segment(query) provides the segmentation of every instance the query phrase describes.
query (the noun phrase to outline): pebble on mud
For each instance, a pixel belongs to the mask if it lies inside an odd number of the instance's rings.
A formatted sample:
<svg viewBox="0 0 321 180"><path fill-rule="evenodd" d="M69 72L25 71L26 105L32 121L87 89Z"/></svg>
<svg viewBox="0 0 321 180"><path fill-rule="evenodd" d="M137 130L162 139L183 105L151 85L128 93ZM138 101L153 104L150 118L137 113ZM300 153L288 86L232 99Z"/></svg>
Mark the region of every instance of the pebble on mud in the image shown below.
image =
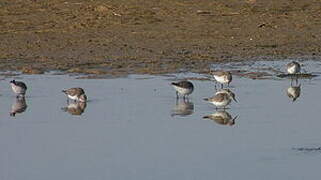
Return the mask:
<svg viewBox="0 0 321 180"><path fill-rule="evenodd" d="M106 7L102 5L98 5L97 8L96 6L94 10L98 12L102 12L100 13L104 12L108 12L109 9Z"/></svg>
<svg viewBox="0 0 321 180"><path fill-rule="evenodd" d="M84 70L80 68L72 68L70 69L69 69L65 72L72 73L84 73Z"/></svg>
<svg viewBox="0 0 321 180"><path fill-rule="evenodd" d="M43 74L44 72L44 70L36 68L29 67L25 67L23 68L22 68L21 72L25 74Z"/></svg>

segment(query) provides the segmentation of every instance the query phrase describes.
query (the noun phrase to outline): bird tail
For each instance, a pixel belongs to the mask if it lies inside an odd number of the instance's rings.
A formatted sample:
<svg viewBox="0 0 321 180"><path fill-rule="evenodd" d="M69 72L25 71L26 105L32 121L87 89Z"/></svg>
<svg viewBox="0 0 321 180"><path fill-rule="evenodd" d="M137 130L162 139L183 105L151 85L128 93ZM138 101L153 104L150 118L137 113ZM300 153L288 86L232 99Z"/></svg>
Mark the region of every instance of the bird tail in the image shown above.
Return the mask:
<svg viewBox="0 0 321 180"><path fill-rule="evenodd" d="M62 92L66 94L68 92L66 90L62 90Z"/></svg>
<svg viewBox="0 0 321 180"><path fill-rule="evenodd" d="M62 111L67 112L68 111L68 107L65 107L61 108Z"/></svg>
<svg viewBox="0 0 321 180"><path fill-rule="evenodd" d="M172 82L171 85L178 86L178 83Z"/></svg>
<svg viewBox="0 0 321 180"><path fill-rule="evenodd" d="M203 116L203 119L208 119L210 117L208 116Z"/></svg>
<svg viewBox="0 0 321 180"><path fill-rule="evenodd" d="M209 98L205 98L202 100L209 101Z"/></svg>

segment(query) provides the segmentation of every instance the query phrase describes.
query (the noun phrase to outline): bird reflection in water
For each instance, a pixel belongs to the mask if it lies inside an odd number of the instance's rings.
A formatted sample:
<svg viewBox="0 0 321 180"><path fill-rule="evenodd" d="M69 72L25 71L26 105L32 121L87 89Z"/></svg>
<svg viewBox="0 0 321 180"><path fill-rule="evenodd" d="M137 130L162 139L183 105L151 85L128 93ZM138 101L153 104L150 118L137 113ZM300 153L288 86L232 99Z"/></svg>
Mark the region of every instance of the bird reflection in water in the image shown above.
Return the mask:
<svg viewBox="0 0 321 180"><path fill-rule="evenodd" d="M296 99L300 97L301 91L301 84L297 85L298 86L293 86L291 82L291 86L287 89L287 95L292 101L292 102L296 101Z"/></svg>
<svg viewBox="0 0 321 180"><path fill-rule="evenodd" d="M27 106L26 102L25 97L20 97L20 96L16 98L15 99L15 100L13 104L12 105L10 113L10 116L15 117L15 116L17 113L21 113L25 112L26 108L27 110Z"/></svg>
<svg viewBox="0 0 321 180"><path fill-rule="evenodd" d="M176 104L172 111L171 117L176 116L187 116L193 114L194 110L194 106L193 102L188 101L190 100L182 99L183 100L177 99L176 102Z"/></svg>
<svg viewBox="0 0 321 180"><path fill-rule="evenodd" d="M223 125L227 125L231 126L235 125L235 120L236 120L238 116L236 116L233 118L228 112L224 111L218 111L214 113L203 117L205 119L209 119L214 121L219 124Z"/></svg>
<svg viewBox="0 0 321 180"><path fill-rule="evenodd" d="M71 102L67 104L67 106L62 108L63 111L67 112L72 115L81 115L83 114L85 110L87 105L86 106L86 102Z"/></svg>

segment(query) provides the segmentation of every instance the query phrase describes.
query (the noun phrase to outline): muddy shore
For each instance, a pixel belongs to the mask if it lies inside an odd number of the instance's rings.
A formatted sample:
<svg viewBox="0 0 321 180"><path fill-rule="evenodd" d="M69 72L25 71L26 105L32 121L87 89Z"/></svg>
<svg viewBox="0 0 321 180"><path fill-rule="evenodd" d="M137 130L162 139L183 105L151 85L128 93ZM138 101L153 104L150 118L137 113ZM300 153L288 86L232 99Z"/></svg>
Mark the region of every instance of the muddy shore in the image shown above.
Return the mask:
<svg viewBox="0 0 321 180"><path fill-rule="evenodd" d="M148 0L98 0L94 1L80 0L1 0L0 5L0 70L18 71L37 74L52 70L59 70L70 73L106 74L115 75L135 73L140 74L156 74L185 71L200 72L208 71L209 65L216 62L244 61L256 59L263 59L267 60L297 58L315 59L321 60L321 0L281 0L277 1L263 0L245 0L241 1L223 0L214 1L210 0L197 1L193 0Z"/></svg>

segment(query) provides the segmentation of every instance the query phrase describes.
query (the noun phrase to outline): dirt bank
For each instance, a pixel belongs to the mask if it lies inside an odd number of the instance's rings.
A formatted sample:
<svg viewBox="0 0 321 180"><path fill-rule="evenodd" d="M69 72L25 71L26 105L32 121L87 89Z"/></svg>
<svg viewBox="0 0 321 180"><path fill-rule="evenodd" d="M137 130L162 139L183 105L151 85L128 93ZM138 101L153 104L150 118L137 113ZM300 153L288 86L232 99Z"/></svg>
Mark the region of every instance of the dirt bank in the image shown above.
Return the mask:
<svg viewBox="0 0 321 180"><path fill-rule="evenodd" d="M212 62L240 61L257 58L264 58L273 59L306 57L320 59L321 55L321 0L280 0L276 1L266 0L249 0L245 1L229 0L160 0L99 0L93 1L77 0L3 0L0 3L0 70L16 70L28 73L41 73L48 70L62 70L68 72L80 72L98 74L157 73L184 71L204 71Z"/></svg>

